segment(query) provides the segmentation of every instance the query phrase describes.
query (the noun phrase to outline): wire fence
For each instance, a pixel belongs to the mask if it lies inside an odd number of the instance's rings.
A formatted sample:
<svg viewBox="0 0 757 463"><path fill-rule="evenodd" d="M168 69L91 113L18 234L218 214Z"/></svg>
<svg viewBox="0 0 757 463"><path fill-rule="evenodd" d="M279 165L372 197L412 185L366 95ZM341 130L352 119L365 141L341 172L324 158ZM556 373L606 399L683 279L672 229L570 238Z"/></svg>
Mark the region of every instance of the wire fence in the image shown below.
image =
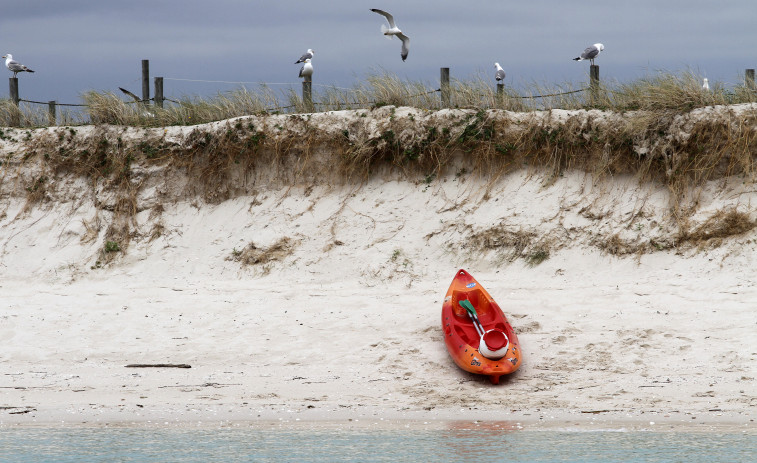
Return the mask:
<svg viewBox="0 0 757 463"><path fill-rule="evenodd" d="M171 78L163 78L168 80L193 82L234 84L247 85L253 84L264 85L282 85L295 86L300 83L274 83L247 81L229 81ZM535 99L559 96L573 94L583 92L589 90L589 88L582 88L577 90L546 94L532 95L516 95L508 94L508 98ZM312 104L316 106L353 106L355 105L370 106L382 103L378 101L361 101L321 102L313 101ZM62 103L53 100L45 102L19 98L17 101L33 104L44 105L51 105L63 107L78 107L85 108L93 106L88 104ZM435 93L439 93L443 90L439 88L430 91L404 96L404 98L410 99ZM356 92L354 88L339 87L326 84L318 84L312 83L315 85L331 89L335 89ZM128 101L124 101L125 104L132 104L156 102L156 98L151 98ZM292 105L270 107L265 109L265 111L278 111L284 109L290 109L298 106ZM185 104L180 101L164 97L161 99L178 105ZM484 97L491 96L481 93L477 96ZM449 90L455 92L454 87Z"/></svg>
<svg viewBox="0 0 757 463"><path fill-rule="evenodd" d="M59 103L53 101L47 102L43 102L23 99L19 99L18 101L23 102L35 104L46 105L53 104L57 106L70 107L87 107L90 105L82 104Z"/></svg>
<svg viewBox="0 0 757 463"><path fill-rule="evenodd" d="M386 100L395 101L399 98L409 103L418 98L433 94L440 93L440 100L433 107L445 108L450 107L470 107L476 104L475 99L490 99L478 101L492 107L504 107L505 100L534 100L558 97L586 92L591 92L591 98L596 97L599 86L599 66L592 65L590 69L590 85L579 89L532 95L519 95L509 88L506 93L504 84L498 83L495 91L483 92L475 88L458 88L450 83L449 68L441 68L441 88L407 95L391 95ZM280 105L276 96L271 99L277 104L258 110L267 113L276 113L293 109L302 109L314 111L318 108L363 108L389 104L385 101L374 99L359 100L360 96L366 96L366 92L359 88L338 87L333 85L314 83L307 77L302 83L302 96L301 101L286 105ZM143 104L146 108L151 103L161 109L165 101L179 106L192 105L191 100L179 101L163 96L163 80L191 82L270 86L296 86L301 83L280 82L208 80L172 77L155 77L155 98L145 98L149 93L149 60L142 60L142 81L143 99L122 88L124 93L132 97L132 101L121 101L126 104ZM56 107L83 108L93 108L93 104L81 103L59 103L55 101L38 101L20 98L18 91L18 78L10 78L10 99L17 107L20 102L31 104L48 106L48 115L51 126L56 123ZM314 101L312 97L312 85L342 92L342 94L332 95L330 101ZM746 69L745 86L755 89L754 69ZM605 89L610 94L618 93ZM419 101L428 105L428 100ZM452 95L456 95L453 106ZM18 113L11 116L18 119Z"/></svg>
<svg viewBox="0 0 757 463"><path fill-rule="evenodd" d="M434 94L442 94L438 107L472 108L476 105L450 104L450 94L459 93L468 99L477 97L483 99L497 98L499 102L492 107L503 104L505 98L533 100L575 94L590 90L590 87L554 93L531 95L518 95L511 92L504 94L504 85L498 83L497 90L486 93L476 93L469 90L459 91L453 85L447 88L447 103L445 104L444 90L439 88L407 95L393 96L390 100L400 98L409 104L415 99ZM284 105L276 104L254 112L261 113L275 114L299 109L308 112L327 111L331 108L344 109L359 109L376 107L391 104L377 99L349 101L349 96L341 95L336 98L347 98L347 100L335 101L308 101L304 89L301 102ZM143 116L154 117L158 114L154 112L155 107L163 108L163 102L171 102L179 107L193 105L191 100L180 101L162 96L159 98L137 99L136 95L126 92L133 100L121 100L122 104L133 105L145 104ZM56 113L56 107L79 108L85 110L92 108L97 112L95 105L83 103L61 103L54 101L47 102L18 98L18 102L48 106L48 124L52 126L57 124L58 117ZM273 83L242 81L212 81L193 79L186 79L170 78L174 80L197 82L226 83L245 85L255 84L264 85L282 85L295 86L295 83ZM352 96L357 97L361 90L353 88L338 87L325 84L312 84L323 87L348 92L353 92ZM11 126L21 126L18 114L11 116ZM90 111L85 117L87 121L94 117ZM70 118L68 123L77 123ZM29 121L26 125L36 125ZM151 102L153 107L147 107ZM72 117L68 114L62 117Z"/></svg>

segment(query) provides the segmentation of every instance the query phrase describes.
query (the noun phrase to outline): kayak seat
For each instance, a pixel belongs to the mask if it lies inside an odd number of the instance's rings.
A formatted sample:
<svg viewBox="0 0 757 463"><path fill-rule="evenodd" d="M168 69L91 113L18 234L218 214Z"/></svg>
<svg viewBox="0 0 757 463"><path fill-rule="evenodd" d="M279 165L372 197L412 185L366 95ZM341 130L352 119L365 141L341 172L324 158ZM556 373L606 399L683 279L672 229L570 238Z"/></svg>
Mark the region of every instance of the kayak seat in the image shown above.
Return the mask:
<svg viewBox="0 0 757 463"><path fill-rule="evenodd" d="M454 291L452 297L453 311L456 317L463 319L469 319L467 312L460 304L460 301L466 300L470 301L473 306L482 325L486 325L494 320L495 315L489 301L480 289L474 287L474 289L462 291Z"/></svg>

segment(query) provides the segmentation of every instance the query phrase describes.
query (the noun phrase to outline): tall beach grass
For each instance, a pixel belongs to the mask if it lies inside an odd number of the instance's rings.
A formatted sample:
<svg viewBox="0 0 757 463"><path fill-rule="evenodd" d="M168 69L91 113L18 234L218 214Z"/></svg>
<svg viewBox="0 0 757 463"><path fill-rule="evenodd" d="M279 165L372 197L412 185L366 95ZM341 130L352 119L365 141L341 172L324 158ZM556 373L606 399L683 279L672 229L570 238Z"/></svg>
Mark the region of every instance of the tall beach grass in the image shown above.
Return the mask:
<svg viewBox="0 0 757 463"><path fill-rule="evenodd" d="M205 98L188 97L166 100L163 108L127 100L112 92L87 91L82 96L83 111L59 111L58 125L100 124L148 126L193 125L252 114L271 113L302 113L378 107L388 105L413 107L425 110L441 110L440 90L437 85L426 82L401 80L397 75L379 71L372 73L350 88L318 85L313 88L313 108L306 106L299 91L292 88L277 92L264 85L252 90L243 88ZM500 109L521 112L557 109L601 109L611 111L687 112L695 108L715 105L757 102L757 91L743 84L729 86L713 81L709 90L702 89L702 77L691 71L679 73L663 72L629 82L601 83L593 91L583 84L546 85L533 82L517 90L509 87L499 94L494 84L481 76L465 80L452 80L450 87L450 106L454 108L481 109ZM46 106L23 103L18 108L8 100L0 100L0 126L40 127L50 125Z"/></svg>

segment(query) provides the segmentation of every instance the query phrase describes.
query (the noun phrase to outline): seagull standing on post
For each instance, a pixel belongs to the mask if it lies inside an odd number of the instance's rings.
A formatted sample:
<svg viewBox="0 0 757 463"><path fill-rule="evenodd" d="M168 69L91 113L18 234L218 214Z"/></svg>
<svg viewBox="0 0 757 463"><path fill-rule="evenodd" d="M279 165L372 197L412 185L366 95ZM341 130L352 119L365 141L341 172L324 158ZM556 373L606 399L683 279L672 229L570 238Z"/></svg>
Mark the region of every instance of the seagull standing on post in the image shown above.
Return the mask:
<svg viewBox="0 0 757 463"><path fill-rule="evenodd" d="M313 67L311 63L311 59L307 57L304 61L304 64L300 70L299 74L299 78L300 77L312 76L313 72Z"/></svg>
<svg viewBox="0 0 757 463"><path fill-rule="evenodd" d="M311 59L313 58L314 52L312 49L308 49L306 53L301 56L295 63L296 64L300 63L304 63L306 59Z"/></svg>
<svg viewBox="0 0 757 463"><path fill-rule="evenodd" d="M9 53L1 57L6 59L6 67L14 73L14 78L18 77L17 76L18 72L28 72L33 73L35 72L24 65L14 60L13 59L12 55Z"/></svg>
<svg viewBox="0 0 757 463"><path fill-rule="evenodd" d="M389 28L382 24L381 30L384 35L390 38L394 36L398 37L402 42L401 55L403 62L406 60L409 52L410 39L405 35L402 32L397 26L392 15L380 9L372 9L370 10L385 17L389 24Z"/></svg>
<svg viewBox="0 0 757 463"><path fill-rule="evenodd" d="M496 69L495 78L497 82L504 80L506 75L505 72L499 63L494 63Z"/></svg>
<svg viewBox="0 0 757 463"><path fill-rule="evenodd" d="M600 53L604 49L604 45L601 43L596 43L591 46L586 48L582 54L578 57L572 59L578 61L589 59L592 65L594 65L594 60Z"/></svg>

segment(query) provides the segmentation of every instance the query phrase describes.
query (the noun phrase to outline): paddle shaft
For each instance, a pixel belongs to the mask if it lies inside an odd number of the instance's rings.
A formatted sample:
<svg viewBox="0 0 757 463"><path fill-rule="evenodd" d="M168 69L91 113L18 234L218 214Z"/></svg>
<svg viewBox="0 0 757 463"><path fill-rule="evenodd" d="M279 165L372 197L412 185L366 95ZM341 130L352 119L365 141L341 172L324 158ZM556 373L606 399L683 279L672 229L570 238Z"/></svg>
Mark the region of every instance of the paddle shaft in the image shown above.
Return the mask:
<svg viewBox="0 0 757 463"><path fill-rule="evenodd" d="M479 336L483 336L485 332L482 325L479 320L475 309L468 299L463 301L459 301L460 306L464 308L473 322L474 327L479 335Z"/></svg>

